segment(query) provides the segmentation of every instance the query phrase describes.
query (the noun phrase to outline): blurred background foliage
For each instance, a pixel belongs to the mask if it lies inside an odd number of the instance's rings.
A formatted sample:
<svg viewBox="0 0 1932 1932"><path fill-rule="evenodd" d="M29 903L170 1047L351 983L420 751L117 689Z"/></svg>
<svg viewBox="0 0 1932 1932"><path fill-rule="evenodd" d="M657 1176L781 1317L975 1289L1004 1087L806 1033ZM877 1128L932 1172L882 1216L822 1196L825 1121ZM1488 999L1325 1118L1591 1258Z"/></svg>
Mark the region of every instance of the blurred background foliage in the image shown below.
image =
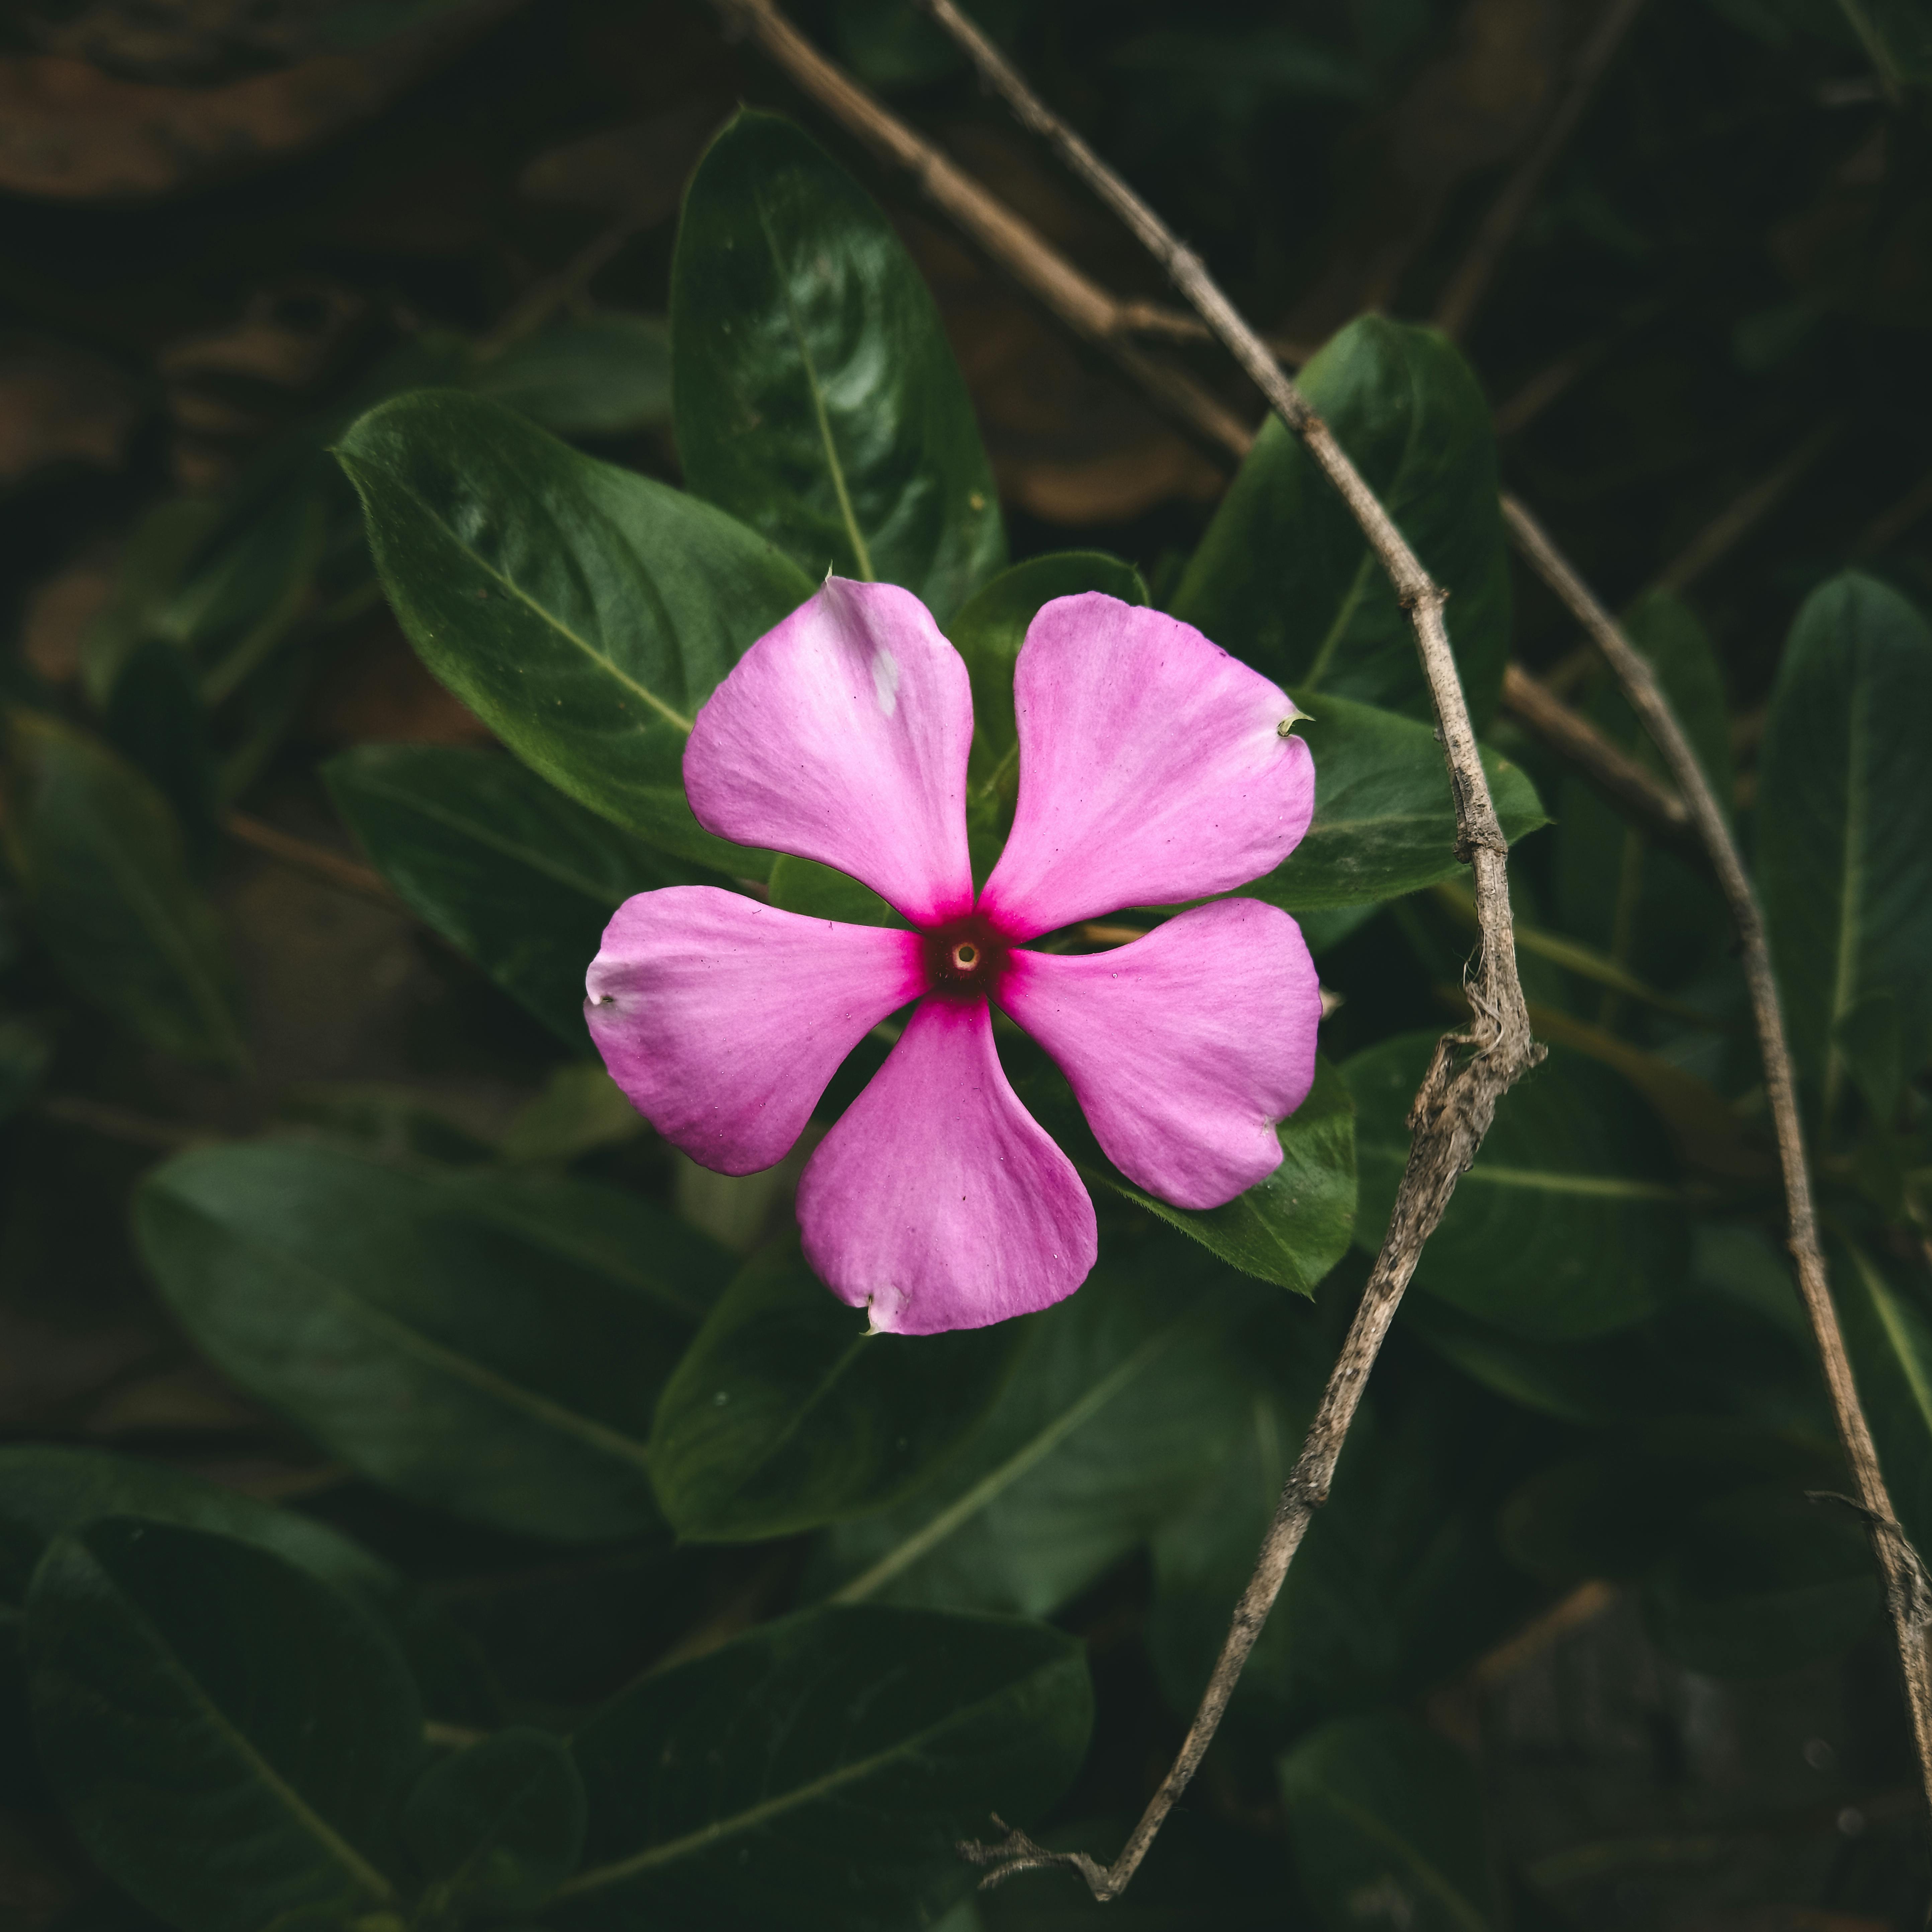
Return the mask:
<svg viewBox="0 0 1932 1932"><path fill-rule="evenodd" d="M0 1636L20 1624L31 1574L65 1646L41 1657L35 1694L72 1762L43 1763L11 1654L0 1683L0 1923L48 1932L150 1923L50 1800L116 1748L87 1732L88 1659L123 1641L73 1606L134 1604L156 1630L187 1601L239 1606L206 1671L253 1668L250 1630L284 1637L369 1690L352 1748L404 1713L445 1756L413 1785L408 1853L444 1889L434 1908L521 1922L578 1859L619 1866L634 1849L612 1804L644 1755L760 1698L824 1696L887 1640L872 1606L1018 1612L1048 1628L892 1624L910 1668L949 1670L1038 1720L1043 1742L1010 1798L1054 1841L1110 1851L1173 1749L1309 1414L1391 1198L1427 1041L1454 1013L1472 916L1453 878L1350 896L1355 859L1315 840L1286 898L1340 998L1322 1046L1339 1068L1311 1103L1310 1173L1334 1154L1349 1104L1360 1202L1327 1226L1310 1285L1253 1228L1166 1232L1131 1196L1102 1200L1123 1260L1022 1342L1002 1334L939 1345L913 1377L848 1361L842 1313L785 1243L794 1168L726 1183L672 1156L584 1059L580 974L623 896L698 875L704 857L600 818L495 748L495 734L423 668L383 601L355 494L331 452L382 400L426 385L466 391L629 471L686 482L672 429L673 259L693 167L742 102L793 116L882 206L937 302L1020 561L1050 554L1200 623L1284 680L1330 669L1306 614L1331 609L1353 561L1265 441L1236 489L1229 464L1159 415L874 166L694 0L12 0L0 9L0 670L9 883L0 887ZM1918 1924L1928 1879L1922 1817L1862 1533L1805 1493L1845 1485L1775 1233L1780 1215L1748 1018L1720 904L1701 874L1646 840L1528 736L1496 696L1506 655L1640 752L1639 734L1552 601L1457 512L1498 475L1542 517L1658 662L1763 872L1824 1178L1835 1284L1906 1528L1932 1536L1932 1144L1928 1144L1925 731L1932 481L1932 16L1917 0L1658 0L1638 10L1466 321L1460 355L1364 314L1428 322L1485 218L1574 95L1580 57L1608 10L1590 0L983 0L974 10L1046 94L1202 251L1244 308L1365 439L1391 368L1431 412L1414 489L1458 550L1472 700L1516 770L1523 976L1551 1060L1501 1116L1403 1314L1228 1730L1127 1900L1107 1910L1134 1926L1667 1927L1870 1932ZM908 0L814 0L798 23L1110 290L1162 301L1157 276L969 79ZM954 1906L963 1881L910 1878L866 1917L830 1882L800 1892L796 1922L1058 1927L1094 1908L1058 1874ZM1338 746L1400 746L1388 613L1360 617L1351 655L1310 708ZM1882 889L1877 917L1848 941L1841 767L1865 720L1881 729L1882 782L1858 833ZM701 1874L629 1910L665 1924L755 1922L770 1902ZM357 1310L480 1338L476 1360L360 1354ZM834 1400L865 1423L828 1450L774 1463L802 1401ZM590 1430L509 1412L485 1386L526 1366ZM1258 406L1211 356L1172 350L1251 419ZM706 1406L722 1376L747 1419L722 1432ZM176 1923L224 1922L187 1892Z"/></svg>

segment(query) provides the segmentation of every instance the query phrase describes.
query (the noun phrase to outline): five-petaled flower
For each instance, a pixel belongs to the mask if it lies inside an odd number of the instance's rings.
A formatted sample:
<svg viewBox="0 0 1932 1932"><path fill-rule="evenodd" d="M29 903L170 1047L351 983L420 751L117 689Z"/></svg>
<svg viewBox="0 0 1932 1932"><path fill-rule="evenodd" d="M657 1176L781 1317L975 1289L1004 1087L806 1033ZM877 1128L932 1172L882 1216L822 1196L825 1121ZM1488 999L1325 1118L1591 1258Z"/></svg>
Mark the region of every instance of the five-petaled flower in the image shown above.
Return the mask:
<svg viewBox="0 0 1932 1932"><path fill-rule="evenodd" d="M808 918L722 889L675 886L636 896L615 914L587 977L587 1023L615 1081L661 1133L707 1168L737 1174L772 1166L793 1147L838 1066L871 1029L909 1002L918 1003L880 1070L829 1131L802 1172L797 1204L806 1257L833 1291L884 1330L919 1334L978 1326L1052 1304L1077 1288L1096 1258L1095 1211L1071 1161L1020 1103L996 1057L990 1007L998 1005L1058 1063L1108 1158L1142 1189L1180 1208L1216 1207L1267 1176L1282 1158L1274 1124L1300 1105L1312 1083L1320 993L1295 921L1260 901L1230 898L1195 907L1112 951L1060 954L1026 943L1123 908L1180 903L1229 891L1273 869L1301 839L1313 809L1313 764L1284 693L1178 620L1094 592L1049 602L1032 620L1015 669L1019 790L1010 836L976 896L965 812L973 710L966 665L914 596L893 586L831 579L750 649L700 712L683 760L687 794L699 823L721 837L833 866L881 894L912 931Z"/></svg>

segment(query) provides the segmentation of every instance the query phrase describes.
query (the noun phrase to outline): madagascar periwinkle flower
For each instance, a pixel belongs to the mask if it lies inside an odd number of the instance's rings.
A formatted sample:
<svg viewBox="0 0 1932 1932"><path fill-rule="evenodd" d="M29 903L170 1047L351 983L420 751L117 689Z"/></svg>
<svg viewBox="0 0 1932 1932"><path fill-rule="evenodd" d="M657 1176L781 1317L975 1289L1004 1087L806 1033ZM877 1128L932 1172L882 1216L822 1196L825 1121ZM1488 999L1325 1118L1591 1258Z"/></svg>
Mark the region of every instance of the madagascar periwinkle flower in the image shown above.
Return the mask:
<svg viewBox="0 0 1932 1932"><path fill-rule="evenodd" d="M1320 993L1296 922L1268 904L1234 897L1194 907L1114 950L1068 955L1030 944L1101 914L1224 893L1274 868L1300 841L1313 810L1313 764L1284 693L1180 621L1093 592L1043 605L1027 631L1013 681L1020 764L1016 817L1001 856L976 896L965 813L973 712L967 667L916 597L897 586L832 578L748 651L699 712L683 760L687 795L699 823L718 836L833 866L881 894L913 930L856 926L801 916L724 890L680 886L635 896L615 914L587 978L588 1024L615 1081L662 1134L709 1168L740 1174L774 1165L793 1147L836 1070L870 1028L917 1002L882 1068L826 1136L802 1173L797 1205L805 1255L820 1278L880 1330L916 1334L980 1326L1054 1304L1081 1285L1097 1254L1094 1208L1071 1161L1021 1104L996 1057L991 1009L998 1006L1058 1062L1108 1159L1149 1193L1187 1209L1221 1205L1273 1172L1282 1157L1274 1126L1304 1100L1312 1080Z"/></svg>

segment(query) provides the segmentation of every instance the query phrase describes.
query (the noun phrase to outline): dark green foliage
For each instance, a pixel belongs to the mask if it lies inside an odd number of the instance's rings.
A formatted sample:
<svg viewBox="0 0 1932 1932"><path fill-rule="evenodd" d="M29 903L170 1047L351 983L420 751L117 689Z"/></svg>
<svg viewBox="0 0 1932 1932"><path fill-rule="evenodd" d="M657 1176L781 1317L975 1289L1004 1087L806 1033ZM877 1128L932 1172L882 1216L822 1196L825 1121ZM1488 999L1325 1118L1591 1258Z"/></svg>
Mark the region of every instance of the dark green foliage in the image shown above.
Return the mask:
<svg viewBox="0 0 1932 1932"><path fill-rule="evenodd" d="M1431 710L1410 624L1351 514L1300 444L1279 422L1269 421L1221 506L1175 595L1173 611L1285 686L1337 695L1426 718ZM1470 709L1480 726L1494 712L1508 650L1510 602L1507 550L1497 500L1496 460L1487 406L1472 370L1445 338L1378 317L1363 317L1342 329L1300 374L1298 385L1452 598L1448 620Z"/></svg>
<svg viewBox="0 0 1932 1932"><path fill-rule="evenodd" d="M350 1600L278 1558L231 1539L133 1517L112 1517L52 1544L36 1571L27 1604L22 1646L48 1775L75 1828L106 1872L145 1904L189 1932L248 1932L284 1912L371 1910L393 1900L394 1810L422 1750L420 1707L400 1653Z"/></svg>
<svg viewBox="0 0 1932 1932"><path fill-rule="evenodd" d="M725 1932L760 1932L772 1924L866 1932L933 1919L974 1882L954 1847L999 1803L1018 1822L1033 1818L1064 1790L1085 1750L1092 1708L1086 1666L1077 1642L1040 1626L996 1618L866 1606L811 1610L741 1637L713 1655L644 1679L577 1733L572 1748L590 1796L590 1826L582 1867L560 1898L560 1924L628 1928L643 1918L698 1918Z"/></svg>
<svg viewBox="0 0 1932 1932"><path fill-rule="evenodd" d="M376 866L412 909L573 1048L590 1051L582 1018L585 970L611 915L630 895L698 876L575 802L516 763L493 754L449 748L366 745L331 760L324 773L338 809Z"/></svg>
<svg viewBox="0 0 1932 1932"><path fill-rule="evenodd" d="M671 287L674 398L679 451L690 488L778 546L815 582L826 574L904 584L943 618L1006 560L998 495L967 396L929 292L880 211L839 166L794 124L748 112L730 122L705 155L687 194Z"/></svg>
<svg viewBox="0 0 1932 1932"><path fill-rule="evenodd" d="M174 1311L214 1360L352 1465L417 1498L480 1521L571 1540L647 1531L656 1522L645 1446L653 1398L723 1274L722 1258L706 1240L632 1196L560 1177L482 1171L400 1168L324 1148L265 1143L181 1156L145 1184L136 1214L142 1250Z"/></svg>
<svg viewBox="0 0 1932 1932"><path fill-rule="evenodd" d="M444 1898L475 1900L497 1910L539 1906L572 1874L582 1850L587 1818L584 1787L566 1742L532 1729L513 1726L461 1749L427 1770L410 1793L403 1820L403 1834L416 1860Z"/></svg>
<svg viewBox="0 0 1932 1932"><path fill-rule="evenodd" d="M1600 1334L1641 1320L1668 1297L1682 1276L1688 1259L1688 1221L1665 1138L1641 1099L1608 1069L1560 1048L1503 1100L1476 1162L1461 1182L1414 1276L1418 1288L1525 1336L1568 1340ZM1354 1099L1362 1198L1355 1238L1372 1251L1384 1229L1407 1152L1406 1113L1435 1048L1434 1035L1403 1036L1349 1060L1342 1071Z"/></svg>
<svg viewBox="0 0 1932 1932"><path fill-rule="evenodd" d="M1869 578L1848 574L1817 590L1800 611L1781 664L1765 738L1760 843L1766 906L1794 1054L1827 1115L1838 1104L1849 1077L1882 1114L1895 1105L1902 1080L1922 1069L1932 1044L1932 986L1924 968L1932 953L1932 770L1924 752L1932 734L1932 634L1922 615L1893 590Z"/></svg>
<svg viewBox="0 0 1932 1932"><path fill-rule="evenodd" d="M427 665L535 770L595 811L682 854L741 872L768 870L769 859L726 844L699 829L682 794L680 759L697 709L748 645L810 593L811 582L761 538L721 512L656 482L580 455L497 404L451 390L403 397L358 421L337 449L364 502L373 551L393 606Z"/></svg>

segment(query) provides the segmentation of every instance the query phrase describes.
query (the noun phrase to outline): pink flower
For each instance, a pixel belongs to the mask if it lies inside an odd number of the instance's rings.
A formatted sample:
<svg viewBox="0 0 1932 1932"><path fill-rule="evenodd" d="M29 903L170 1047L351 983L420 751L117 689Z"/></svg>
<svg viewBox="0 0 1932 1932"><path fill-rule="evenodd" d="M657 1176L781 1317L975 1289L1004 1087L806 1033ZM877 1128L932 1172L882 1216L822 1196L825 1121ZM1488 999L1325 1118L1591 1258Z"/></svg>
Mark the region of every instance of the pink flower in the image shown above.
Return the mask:
<svg viewBox="0 0 1932 1932"><path fill-rule="evenodd" d="M683 760L686 791L699 822L720 837L832 865L880 892L916 929L868 928L802 916L720 889L677 886L636 896L616 913L587 976L587 1022L614 1078L661 1133L707 1168L738 1174L773 1165L794 1144L836 1069L871 1028L910 1001L919 1003L880 1072L830 1130L804 1169L797 1201L806 1257L834 1292L884 1330L919 1334L979 1326L1053 1304L1080 1286L1096 1258L1094 1209L1072 1162L1018 1102L996 1058L989 1006L995 1004L1039 1041L1065 1072L1102 1149L1123 1173L1156 1196L1190 1209L1219 1206L1272 1172L1281 1158L1274 1124L1300 1106L1312 1083L1320 1000L1314 968L1294 920L1260 902L1228 898L1181 913L1143 938L1104 953L1056 955L1024 942L1126 906L1178 902L1228 891L1274 868L1301 839L1313 810L1313 764L1282 692L1181 622L1094 592L1047 603L1028 628L1014 678L1021 780L1011 836L976 898L969 861L965 806L972 710L967 668L915 596L895 586L831 579L748 651L700 712Z"/></svg>

